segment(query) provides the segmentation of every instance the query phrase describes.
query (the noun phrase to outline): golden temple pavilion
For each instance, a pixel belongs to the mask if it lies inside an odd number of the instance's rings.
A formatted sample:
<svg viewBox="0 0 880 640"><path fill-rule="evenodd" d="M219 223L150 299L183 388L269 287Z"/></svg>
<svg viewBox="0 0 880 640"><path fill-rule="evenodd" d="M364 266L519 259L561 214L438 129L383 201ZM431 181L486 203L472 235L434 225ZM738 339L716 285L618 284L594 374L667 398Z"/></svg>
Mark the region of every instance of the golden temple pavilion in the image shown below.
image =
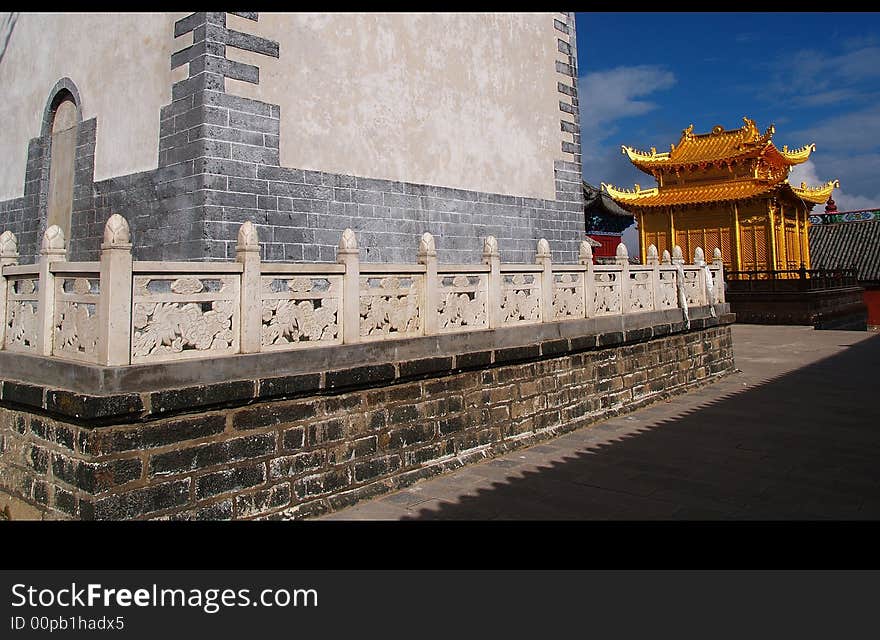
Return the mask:
<svg viewBox="0 0 880 640"><path fill-rule="evenodd" d="M623 146L622 151L637 168L653 177L657 184L655 188L626 190L602 183L603 187L616 202L633 212L638 222L641 259L644 264L648 245L654 244L660 252L680 246L685 256L691 256L698 245L710 256L719 247L727 270L777 270L810 268L808 238L809 214L814 205L826 202L839 182L834 179L819 187L793 186L787 181L791 168L806 161L815 149L814 143L795 150L777 149L772 140L775 130L772 124L762 134L752 119L744 118L745 126L729 132L716 125L710 133L694 134L692 125L683 131L679 143L670 145L670 151L658 153L654 147L647 152Z"/></svg>

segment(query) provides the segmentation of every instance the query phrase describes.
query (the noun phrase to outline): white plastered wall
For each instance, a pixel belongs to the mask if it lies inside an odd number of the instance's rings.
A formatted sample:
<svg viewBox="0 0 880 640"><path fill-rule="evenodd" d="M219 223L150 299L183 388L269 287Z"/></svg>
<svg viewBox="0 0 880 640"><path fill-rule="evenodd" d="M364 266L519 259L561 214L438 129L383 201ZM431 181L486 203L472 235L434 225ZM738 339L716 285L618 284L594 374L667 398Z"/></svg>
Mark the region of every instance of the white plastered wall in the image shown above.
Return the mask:
<svg viewBox="0 0 880 640"><path fill-rule="evenodd" d="M29 139L40 136L43 113L51 90L58 80L67 76L75 83L81 96L84 120L98 116L95 162L95 180L156 168L158 163L158 139L160 108L170 102L171 84L170 57L173 45L173 23L186 13L128 13L102 14L20 13L0 64L0 120L3 124L3 134L0 138L0 200L22 196ZM1 14L0 23L5 22L6 14Z"/></svg>
<svg viewBox="0 0 880 640"><path fill-rule="evenodd" d="M227 47L227 57L260 66L260 85L226 79L228 92L281 105L280 158L285 166L539 198L555 199L553 160L572 159L561 152L561 141L571 136L561 133L557 81L565 79L554 70L558 55L554 14L260 14L257 23L229 15L227 26L280 42L280 60Z"/></svg>

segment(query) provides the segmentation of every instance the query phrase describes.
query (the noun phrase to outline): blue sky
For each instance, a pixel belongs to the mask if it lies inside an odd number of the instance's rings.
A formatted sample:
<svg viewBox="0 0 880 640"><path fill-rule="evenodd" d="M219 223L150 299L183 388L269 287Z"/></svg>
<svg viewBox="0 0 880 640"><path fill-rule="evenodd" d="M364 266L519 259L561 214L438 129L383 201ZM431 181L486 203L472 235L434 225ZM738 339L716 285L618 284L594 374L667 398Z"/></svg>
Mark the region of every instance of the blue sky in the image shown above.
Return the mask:
<svg viewBox="0 0 880 640"><path fill-rule="evenodd" d="M696 133L708 132L716 123L729 130L741 126L743 115L754 119L761 131L772 123L776 126L775 144L797 147L813 142L818 146L810 161L794 169L790 181L818 184L838 177L842 187L833 194L840 210L880 206L880 13L578 13L576 17L584 171L585 180L596 185L602 181L625 187L654 185L653 179L635 169L620 151L621 144L647 149L668 150L670 143L677 143L683 129L693 122Z"/></svg>

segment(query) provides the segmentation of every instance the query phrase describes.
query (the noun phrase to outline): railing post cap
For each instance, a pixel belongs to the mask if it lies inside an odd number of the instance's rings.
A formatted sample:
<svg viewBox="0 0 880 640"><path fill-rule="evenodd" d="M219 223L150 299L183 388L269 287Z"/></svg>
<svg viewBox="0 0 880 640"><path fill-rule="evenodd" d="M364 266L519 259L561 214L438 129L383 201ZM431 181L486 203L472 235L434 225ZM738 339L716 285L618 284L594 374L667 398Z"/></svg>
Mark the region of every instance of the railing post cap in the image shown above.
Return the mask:
<svg viewBox="0 0 880 640"><path fill-rule="evenodd" d="M499 257L499 251L497 239L493 235L489 235L484 239L483 250L483 258L492 257Z"/></svg>
<svg viewBox="0 0 880 640"><path fill-rule="evenodd" d="M435 239L432 234L426 231L422 235L419 240L418 255L421 257L432 257L437 255Z"/></svg>
<svg viewBox="0 0 880 640"><path fill-rule="evenodd" d="M358 254L358 246L356 237L354 231L350 228L346 228L342 234L337 251L338 254Z"/></svg>
<svg viewBox="0 0 880 640"><path fill-rule="evenodd" d="M101 249L119 248L126 249L131 249L130 228L128 222L124 217L117 213L111 215L105 224Z"/></svg>
<svg viewBox="0 0 880 640"><path fill-rule="evenodd" d="M551 255L550 247L548 241L544 238L540 238L537 243L536 256L538 258L549 258Z"/></svg>
<svg viewBox="0 0 880 640"><path fill-rule="evenodd" d="M260 247L259 239L259 235L256 227L251 220L246 220L240 227L237 236L237 251L259 251Z"/></svg>
<svg viewBox="0 0 880 640"><path fill-rule="evenodd" d="M13 232L6 230L0 235L0 258L18 258L18 248L17 239Z"/></svg>
<svg viewBox="0 0 880 640"><path fill-rule="evenodd" d="M59 225L50 225L44 233L41 244L41 254L47 255L64 253L66 248L66 244L63 231Z"/></svg>
<svg viewBox="0 0 880 640"><path fill-rule="evenodd" d="M593 252L590 243L586 240L581 240L579 248L579 258L582 263L592 263L593 256Z"/></svg>

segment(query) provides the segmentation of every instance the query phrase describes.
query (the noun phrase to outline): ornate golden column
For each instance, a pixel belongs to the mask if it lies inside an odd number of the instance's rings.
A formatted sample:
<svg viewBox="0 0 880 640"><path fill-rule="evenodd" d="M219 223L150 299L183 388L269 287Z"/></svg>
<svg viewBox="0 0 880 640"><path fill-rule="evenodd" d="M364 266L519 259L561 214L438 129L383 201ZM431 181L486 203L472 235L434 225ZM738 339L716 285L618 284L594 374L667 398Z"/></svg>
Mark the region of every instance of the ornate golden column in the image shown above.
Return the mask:
<svg viewBox="0 0 880 640"><path fill-rule="evenodd" d="M765 260L770 270L775 270L777 266L776 235L776 227L775 206L769 198L767 204L769 224L769 234L768 243L769 255L765 256Z"/></svg>
<svg viewBox="0 0 880 640"><path fill-rule="evenodd" d="M742 241L741 234L738 211L738 204L735 200L733 203L733 222L735 255L730 257L733 264L733 270L743 270L741 246Z"/></svg>
<svg viewBox="0 0 880 640"><path fill-rule="evenodd" d="M644 224L645 215L643 211L638 211L638 218L639 236L640 244L640 260L641 264L645 264L647 251Z"/></svg>
<svg viewBox="0 0 880 640"><path fill-rule="evenodd" d="M784 207L784 203L780 201L779 208L780 227L781 231L779 239L780 264L780 268L784 270L788 268L788 251L786 237L786 225Z"/></svg>

